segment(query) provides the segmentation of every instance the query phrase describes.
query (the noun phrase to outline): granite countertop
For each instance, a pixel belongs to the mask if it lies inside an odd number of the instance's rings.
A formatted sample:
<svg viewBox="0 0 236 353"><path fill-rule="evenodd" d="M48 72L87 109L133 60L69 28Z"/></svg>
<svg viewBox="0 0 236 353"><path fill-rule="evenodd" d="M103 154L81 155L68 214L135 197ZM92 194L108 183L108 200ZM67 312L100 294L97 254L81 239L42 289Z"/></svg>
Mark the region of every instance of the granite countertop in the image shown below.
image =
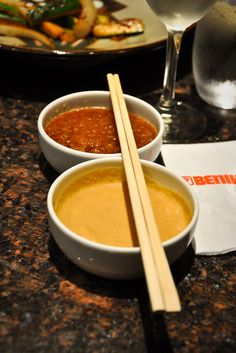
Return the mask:
<svg viewBox="0 0 236 353"><path fill-rule="evenodd" d="M74 90L68 81L62 81L59 87L33 80L20 81L24 76L21 71L17 79L2 72L0 76L2 80L0 92L1 146L1 209L2 213L0 247L0 286L1 290L0 311L0 345L2 353L61 353L115 353L132 352L139 353L162 352L187 353L191 352L212 353L220 352L229 353L236 351L235 312L235 253L218 256L195 256L190 245L185 253L172 267L182 306L182 312L178 313L152 315L149 310L148 297L144 280L132 281L115 281L103 279L87 273L74 265L64 256L51 237L47 223L46 202L47 192L57 173L48 165L39 148L37 134L37 120L40 110L53 98ZM220 111L205 104L196 95L191 74L180 77L176 91L207 114L209 128L199 141L228 141L236 138L236 113ZM154 84L152 89L134 90L127 85L127 91L153 103L160 88Z"/></svg>

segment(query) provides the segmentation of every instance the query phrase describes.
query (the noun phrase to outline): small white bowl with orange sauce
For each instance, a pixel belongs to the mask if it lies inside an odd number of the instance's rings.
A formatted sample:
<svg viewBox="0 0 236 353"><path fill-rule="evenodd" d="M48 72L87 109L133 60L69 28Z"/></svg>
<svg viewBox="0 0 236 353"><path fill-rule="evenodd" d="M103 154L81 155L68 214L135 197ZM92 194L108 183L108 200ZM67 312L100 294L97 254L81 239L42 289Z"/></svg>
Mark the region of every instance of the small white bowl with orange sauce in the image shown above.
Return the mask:
<svg viewBox="0 0 236 353"><path fill-rule="evenodd" d="M109 91L85 91L70 94L59 98L48 104L41 112L38 119L38 127L39 143L42 151L46 159L53 168L60 173L77 164L90 160L106 157L115 157L120 156L120 152L108 153L110 152L102 153L103 152L94 153L92 149L82 150L74 149L54 140L46 131L48 125L55 119L65 113L92 108L100 108L112 110ZM143 120L155 129L156 133L152 140L138 149L140 158L145 160L154 161L158 156L160 152L162 143L162 138L164 130L164 125L162 117L155 108L145 101L130 95L124 95L126 102L129 114L132 114ZM91 118L87 127L93 129L98 135L102 130L92 125L95 118ZM55 126L59 128L59 123L55 122ZM68 140L65 136L64 141ZM81 131L78 125L78 131Z"/></svg>
<svg viewBox="0 0 236 353"><path fill-rule="evenodd" d="M123 165L121 157L109 157L85 162L70 168L64 172L53 182L48 193L47 206L50 229L54 239L64 254L76 265L89 272L106 278L121 279L129 279L143 277L143 270L140 251L133 225L132 212L128 197L125 178L123 172ZM199 212L197 199L192 189L185 180L157 163L141 160L142 165L147 183L153 209L161 236L163 246L170 264L179 258L184 252L192 240L198 217Z"/></svg>

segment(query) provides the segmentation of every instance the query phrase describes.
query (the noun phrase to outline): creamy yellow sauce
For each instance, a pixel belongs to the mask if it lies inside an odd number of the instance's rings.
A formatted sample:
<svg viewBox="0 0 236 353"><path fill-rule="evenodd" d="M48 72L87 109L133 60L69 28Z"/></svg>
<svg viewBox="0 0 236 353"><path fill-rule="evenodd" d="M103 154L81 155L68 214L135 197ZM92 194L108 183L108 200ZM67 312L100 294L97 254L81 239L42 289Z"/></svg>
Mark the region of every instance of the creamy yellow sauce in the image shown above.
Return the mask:
<svg viewBox="0 0 236 353"><path fill-rule="evenodd" d="M107 245L129 247L138 246L138 241L130 203L127 185L123 171L118 168L104 168L86 174L74 180L61 191L56 200L54 205L56 213L62 222L70 229L81 236L99 243L103 243ZM147 176L146 178L147 186L161 238L162 241L168 240L183 230L191 220L191 211L186 201L177 193L158 184Z"/></svg>

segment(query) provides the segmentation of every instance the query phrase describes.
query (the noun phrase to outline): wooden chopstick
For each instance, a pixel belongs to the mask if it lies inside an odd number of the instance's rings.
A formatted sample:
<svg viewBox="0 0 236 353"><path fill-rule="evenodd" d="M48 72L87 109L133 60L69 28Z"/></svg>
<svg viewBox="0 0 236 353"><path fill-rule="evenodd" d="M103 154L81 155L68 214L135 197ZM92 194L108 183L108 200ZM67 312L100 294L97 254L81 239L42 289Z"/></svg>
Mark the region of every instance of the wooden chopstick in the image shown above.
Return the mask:
<svg viewBox="0 0 236 353"><path fill-rule="evenodd" d="M112 104L118 132L124 166L135 224L139 241L144 270L151 303L151 307L153 311L180 311L181 307L178 295L160 238L153 212L147 188L134 137L123 93L118 75L107 74L107 78L110 91Z"/></svg>
<svg viewBox="0 0 236 353"><path fill-rule="evenodd" d="M140 246L145 275L147 283L152 309L154 311L165 309L161 291L159 284L158 277L156 276L155 265L150 244L147 240L148 236L145 220L143 216L143 212L135 177L133 170L132 161L130 155L120 110L114 81L112 75L108 74L107 76L116 123L122 154L123 160L127 181L133 213Z"/></svg>

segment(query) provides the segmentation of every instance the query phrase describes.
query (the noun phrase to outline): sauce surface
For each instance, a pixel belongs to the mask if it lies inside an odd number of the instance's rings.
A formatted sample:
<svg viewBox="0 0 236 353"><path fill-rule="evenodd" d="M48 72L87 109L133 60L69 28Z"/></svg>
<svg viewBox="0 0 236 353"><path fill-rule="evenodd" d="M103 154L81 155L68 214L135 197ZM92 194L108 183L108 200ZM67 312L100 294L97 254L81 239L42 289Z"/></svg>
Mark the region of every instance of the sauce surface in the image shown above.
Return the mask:
<svg viewBox="0 0 236 353"><path fill-rule="evenodd" d="M70 229L77 234L93 241L109 245L116 246L129 247L138 246L138 241L130 203L127 184L122 170L118 168L104 168L86 174L73 181L62 190L55 201L54 206L56 212L60 220ZM168 240L183 230L191 220L191 211L186 201L177 193L158 184L148 177L146 180L151 201L161 237L162 241Z"/></svg>
<svg viewBox="0 0 236 353"><path fill-rule="evenodd" d="M57 116L56 116L46 124L45 131L55 141L67 147L85 152L96 153L102 153L107 154L120 152L120 146L113 112L111 109L103 107L85 107L64 112ZM130 113L129 115L137 147L139 148L149 143L156 137L158 132L155 126L145 119L135 114Z"/></svg>

